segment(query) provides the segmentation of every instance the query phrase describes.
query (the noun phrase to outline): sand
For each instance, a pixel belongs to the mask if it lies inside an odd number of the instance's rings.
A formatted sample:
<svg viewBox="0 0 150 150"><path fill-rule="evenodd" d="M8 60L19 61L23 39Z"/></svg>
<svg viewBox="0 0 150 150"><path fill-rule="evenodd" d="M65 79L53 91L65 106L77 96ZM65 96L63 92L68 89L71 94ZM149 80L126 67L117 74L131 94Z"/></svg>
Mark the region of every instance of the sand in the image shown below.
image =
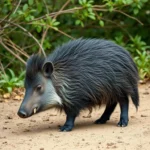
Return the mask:
<svg viewBox="0 0 150 150"><path fill-rule="evenodd" d="M75 126L72 132L59 132L59 126L64 124L65 120L65 114L63 113L61 114L53 109L37 114L31 117L26 119L22 119L17 116L17 112L20 105L21 101L16 101L10 100L7 102L1 102L0 105L0 150L74 150L103 150L107 149L124 150L150 150L150 82L146 84L139 85L140 99L140 106L138 112L130 100L129 113L129 126L121 128L116 126L119 120L120 112L119 105L115 110L110 119L106 124L101 125L97 125L93 123L104 111L104 106L100 109L96 109L92 112L91 116L88 116L88 111L81 112L80 116L76 118Z"/></svg>

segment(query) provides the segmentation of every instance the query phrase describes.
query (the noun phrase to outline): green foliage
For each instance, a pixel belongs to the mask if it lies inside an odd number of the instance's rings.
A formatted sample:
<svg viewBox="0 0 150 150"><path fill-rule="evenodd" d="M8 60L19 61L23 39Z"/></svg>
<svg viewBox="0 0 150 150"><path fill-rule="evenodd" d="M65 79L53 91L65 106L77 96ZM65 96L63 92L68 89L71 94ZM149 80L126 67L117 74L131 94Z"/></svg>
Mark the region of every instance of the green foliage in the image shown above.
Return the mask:
<svg viewBox="0 0 150 150"><path fill-rule="evenodd" d="M104 0L100 1L94 0L60 0L62 1L50 0L52 1L46 0L42 1L38 0L28 0L18 1L6 0L2 0L0 11L0 64L2 63L3 68L11 68L15 74L17 79L17 72L23 68L25 68L24 63L31 54L36 53L43 53L49 54L54 48L71 39L82 37L89 38L100 38L109 39L114 41L120 45L126 48L132 55L137 65L141 79L150 78L150 40L149 36L150 30L149 26L150 22L150 12L149 8L150 4L150 1L146 0ZM2 78L9 83L11 79L12 77L9 70L6 78ZM3 82L0 82L0 86L6 87ZM44 48L44 52L38 47L40 46ZM8 87L10 87L8 83Z"/></svg>
<svg viewBox="0 0 150 150"><path fill-rule="evenodd" d="M133 43L129 44L128 45L128 50L131 52L138 67L139 73L141 79L148 78L150 77L150 51L147 51L147 49L150 49L150 46L146 46L148 45L143 41L142 41L140 36L136 35L138 36L135 36L135 38L131 37L131 42Z"/></svg>
<svg viewBox="0 0 150 150"><path fill-rule="evenodd" d="M7 74L5 74L1 72L0 73L0 91L7 92L12 92L13 88L18 87L23 87L24 83L23 81L25 73L26 72L22 72L19 76L16 76L14 72L12 71L14 70L9 69L8 70Z"/></svg>
<svg viewBox="0 0 150 150"><path fill-rule="evenodd" d="M76 11L74 14L74 18L76 18L75 23L77 25L82 25L80 26L84 27L84 21L87 21L85 20L90 19L95 20L96 18L95 17L95 13L93 11L92 6L94 5L92 5L94 1L92 0L87 1L89 0L79 0L79 4L81 5L83 9L81 10Z"/></svg>

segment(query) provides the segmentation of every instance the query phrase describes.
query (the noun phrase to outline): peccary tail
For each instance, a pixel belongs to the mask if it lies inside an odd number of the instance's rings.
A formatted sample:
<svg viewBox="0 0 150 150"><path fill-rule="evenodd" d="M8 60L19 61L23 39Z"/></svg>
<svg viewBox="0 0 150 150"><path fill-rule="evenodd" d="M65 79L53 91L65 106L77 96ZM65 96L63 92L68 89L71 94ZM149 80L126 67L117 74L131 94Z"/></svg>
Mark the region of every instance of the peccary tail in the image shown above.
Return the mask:
<svg viewBox="0 0 150 150"><path fill-rule="evenodd" d="M133 93L132 91L131 96L134 106L135 104L136 109L138 110L139 103L139 99L138 90L136 86L134 89L133 87Z"/></svg>

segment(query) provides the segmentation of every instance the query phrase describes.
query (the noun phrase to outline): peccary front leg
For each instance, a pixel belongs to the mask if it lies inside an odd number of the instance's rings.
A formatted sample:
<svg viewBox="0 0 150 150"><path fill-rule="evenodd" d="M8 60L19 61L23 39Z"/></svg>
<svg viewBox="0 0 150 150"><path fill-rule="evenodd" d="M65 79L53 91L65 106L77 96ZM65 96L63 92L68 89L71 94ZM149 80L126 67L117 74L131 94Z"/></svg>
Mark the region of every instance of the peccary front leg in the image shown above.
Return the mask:
<svg viewBox="0 0 150 150"><path fill-rule="evenodd" d="M96 119L95 124L103 124L107 122L107 120L109 120L111 115L115 108L117 104L117 102L112 103L114 104L107 104L106 108L104 112L101 117L97 120Z"/></svg>
<svg viewBox="0 0 150 150"><path fill-rule="evenodd" d="M119 102L121 111L120 118L120 122L119 120L118 126L123 127L124 127L128 125L128 115L129 101L127 96L125 96L124 99L123 99Z"/></svg>
<svg viewBox="0 0 150 150"><path fill-rule="evenodd" d="M71 131L74 126L74 122L76 117L75 115L71 115L67 114L66 119L66 121L64 125L60 127L60 131Z"/></svg>
<svg viewBox="0 0 150 150"><path fill-rule="evenodd" d="M72 130L74 126L74 122L76 117L79 113L78 111L74 111L74 109L72 108L68 108L65 106L64 105L64 110L66 114L66 121L64 125L60 127L60 131L71 131Z"/></svg>

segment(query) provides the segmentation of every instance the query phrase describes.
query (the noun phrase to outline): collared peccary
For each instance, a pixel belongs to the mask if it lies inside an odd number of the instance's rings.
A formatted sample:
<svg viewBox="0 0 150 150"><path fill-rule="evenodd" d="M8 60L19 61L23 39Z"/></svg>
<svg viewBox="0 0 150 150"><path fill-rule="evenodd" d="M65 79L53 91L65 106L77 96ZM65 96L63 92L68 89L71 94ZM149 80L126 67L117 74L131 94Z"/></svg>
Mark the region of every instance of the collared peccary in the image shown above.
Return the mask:
<svg viewBox="0 0 150 150"><path fill-rule="evenodd" d="M129 53L121 47L110 41L105 40L93 39L76 39L78 40L73 40L59 47L57 47L55 51L46 58L43 58L38 55L31 56L27 62L25 82L25 88L26 90L24 99L17 114L21 117L26 118L31 116L34 114L50 108L52 107L56 107L64 110L66 114L66 121L64 125L59 129L62 131L70 131L74 126L74 122L80 111L81 110L86 108L91 109L95 106L99 105L106 104L106 108L104 112L100 118L94 122L97 124L101 124L105 123L109 119L118 102L121 110L120 116L120 120L118 126L124 127L128 125L128 119L129 95L137 109L139 104L138 87L138 73L137 68L131 57Z"/></svg>

